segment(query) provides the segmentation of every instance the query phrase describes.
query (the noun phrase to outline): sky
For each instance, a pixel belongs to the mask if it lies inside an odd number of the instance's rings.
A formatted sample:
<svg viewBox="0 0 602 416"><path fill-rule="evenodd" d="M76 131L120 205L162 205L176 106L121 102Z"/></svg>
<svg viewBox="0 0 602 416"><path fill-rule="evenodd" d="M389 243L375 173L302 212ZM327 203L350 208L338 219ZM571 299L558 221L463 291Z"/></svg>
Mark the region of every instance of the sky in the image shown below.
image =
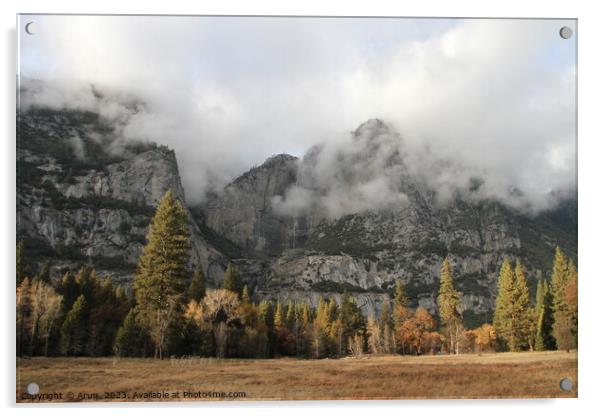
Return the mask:
<svg viewBox="0 0 602 416"><path fill-rule="evenodd" d="M465 185L468 177L483 178L486 197L520 195L514 204L538 211L552 206L560 196L576 191L576 36L563 40L558 34L562 25L577 30L574 20L338 18L63 16L21 16L19 24L19 73L21 80L31 78L43 81L46 86L21 103L54 107L93 109L118 122L124 140L151 140L175 149L188 202L201 202L207 191L221 188L228 181L274 154L287 153L301 157L316 143L345 150L352 139L351 131L370 118L379 118L394 129L411 171L426 178L441 194ZM145 104L144 110L135 113L122 103L133 96ZM89 85L119 98L97 103ZM23 26L34 21L36 35L26 35Z"/></svg>

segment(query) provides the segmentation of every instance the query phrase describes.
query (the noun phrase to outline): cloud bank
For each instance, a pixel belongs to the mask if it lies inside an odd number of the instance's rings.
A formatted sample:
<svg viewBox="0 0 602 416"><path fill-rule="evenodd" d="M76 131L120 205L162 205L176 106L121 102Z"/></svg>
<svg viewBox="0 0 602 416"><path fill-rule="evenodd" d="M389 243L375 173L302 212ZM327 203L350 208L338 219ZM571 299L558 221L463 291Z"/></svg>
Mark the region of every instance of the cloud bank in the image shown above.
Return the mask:
<svg viewBox="0 0 602 416"><path fill-rule="evenodd" d="M345 215L373 211L382 211L400 209L408 203L407 186L414 184L414 180L410 178L402 156L404 152L401 137L380 120L372 119L363 124L355 131L343 137L341 141L331 141L312 147L305 155L300 163L298 170L297 183L285 192L285 196L276 196L271 200L276 214L297 216L311 214L321 218L335 219Z"/></svg>
<svg viewBox="0 0 602 416"><path fill-rule="evenodd" d="M94 109L118 124L122 140L150 140L175 148L189 203L200 202L208 190L216 189L275 152L302 156L317 143L322 143L324 160L353 143L349 132L370 118L382 119L399 133L399 147L409 173L426 178L443 201L456 190L480 184L474 196L511 198L511 204L536 210L552 206L559 196L576 191L575 100L575 37L565 41L558 36L558 29L565 24L574 28L574 21L544 20L350 19L155 17L25 16L19 25L35 19L39 32L34 36L20 35L19 72L22 78L41 79L47 87L28 97L29 103L58 107ZM366 176L352 190L339 185L326 163L315 181L325 180L341 195L317 202L332 212L346 212L372 205L402 203L403 195L394 193L379 199L391 187L390 174ZM292 193L276 204L294 209L291 200L308 198ZM96 92L106 93L120 99L99 99Z"/></svg>

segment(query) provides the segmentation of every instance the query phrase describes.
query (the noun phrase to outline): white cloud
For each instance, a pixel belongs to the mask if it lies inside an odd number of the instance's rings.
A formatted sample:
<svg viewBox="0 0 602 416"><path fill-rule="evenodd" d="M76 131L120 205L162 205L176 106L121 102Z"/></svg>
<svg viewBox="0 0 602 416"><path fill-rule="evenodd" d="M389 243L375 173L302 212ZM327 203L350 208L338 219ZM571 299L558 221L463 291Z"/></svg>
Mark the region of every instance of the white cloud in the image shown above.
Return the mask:
<svg viewBox="0 0 602 416"><path fill-rule="evenodd" d="M57 106L94 107L87 84L121 93L125 97L134 96L146 103L144 110L133 114L129 108L106 102L99 111L114 119L124 118L124 138L146 138L175 148L189 200L199 201L210 186L218 186L272 154L286 152L301 155L315 143L339 143L346 140L344 134L373 116L392 124L402 135L409 169L420 174L438 171L438 160L449 159L455 168L426 176L442 191L465 184L472 175L486 178L482 196L504 196L514 188L520 188L533 208L549 206L551 191L564 192L575 189L575 42L558 37L558 28L574 22L546 20L337 19L248 18L37 16L39 34L21 37L21 75L41 79L56 87L37 95L36 102Z"/></svg>

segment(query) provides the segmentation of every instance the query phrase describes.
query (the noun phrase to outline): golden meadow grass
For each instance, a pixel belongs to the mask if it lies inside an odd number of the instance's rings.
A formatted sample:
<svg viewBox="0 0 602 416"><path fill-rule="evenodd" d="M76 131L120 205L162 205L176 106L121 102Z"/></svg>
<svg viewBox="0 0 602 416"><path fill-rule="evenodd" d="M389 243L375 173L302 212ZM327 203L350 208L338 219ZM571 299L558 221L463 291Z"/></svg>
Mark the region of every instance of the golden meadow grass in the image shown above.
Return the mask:
<svg viewBox="0 0 602 416"><path fill-rule="evenodd" d="M23 399L27 384L34 382L40 386L40 393L63 393L62 401L130 401L147 400L212 400L206 397L192 396L184 397L183 392L244 392L244 398L227 398L217 400L289 400L446 398L577 397L577 354L554 351L448 356L369 356L362 358L324 359L320 360L278 359L251 360L202 358L156 360L135 358L45 358L17 359L17 401L31 403L32 399ZM566 392L559 388L560 379L570 377L574 384L573 390ZM162 398L157 392L172 394L178 392L179 396Z"/></svg>

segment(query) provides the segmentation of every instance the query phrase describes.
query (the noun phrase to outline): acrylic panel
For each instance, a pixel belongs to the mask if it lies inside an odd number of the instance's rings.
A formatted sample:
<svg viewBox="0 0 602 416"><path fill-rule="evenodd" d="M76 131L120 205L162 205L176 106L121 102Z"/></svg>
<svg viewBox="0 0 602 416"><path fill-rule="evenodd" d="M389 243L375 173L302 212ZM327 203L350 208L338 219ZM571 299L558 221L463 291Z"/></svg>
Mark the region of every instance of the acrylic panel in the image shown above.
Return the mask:
<svg viewBox="0 0 602 416"><path fill-rule="evenodd" d="M371 17L49 15L18 15L17 126L16 401L26 403L221 400L299 400L577 397L577 21L573 19L488 19Z"/></svg>

